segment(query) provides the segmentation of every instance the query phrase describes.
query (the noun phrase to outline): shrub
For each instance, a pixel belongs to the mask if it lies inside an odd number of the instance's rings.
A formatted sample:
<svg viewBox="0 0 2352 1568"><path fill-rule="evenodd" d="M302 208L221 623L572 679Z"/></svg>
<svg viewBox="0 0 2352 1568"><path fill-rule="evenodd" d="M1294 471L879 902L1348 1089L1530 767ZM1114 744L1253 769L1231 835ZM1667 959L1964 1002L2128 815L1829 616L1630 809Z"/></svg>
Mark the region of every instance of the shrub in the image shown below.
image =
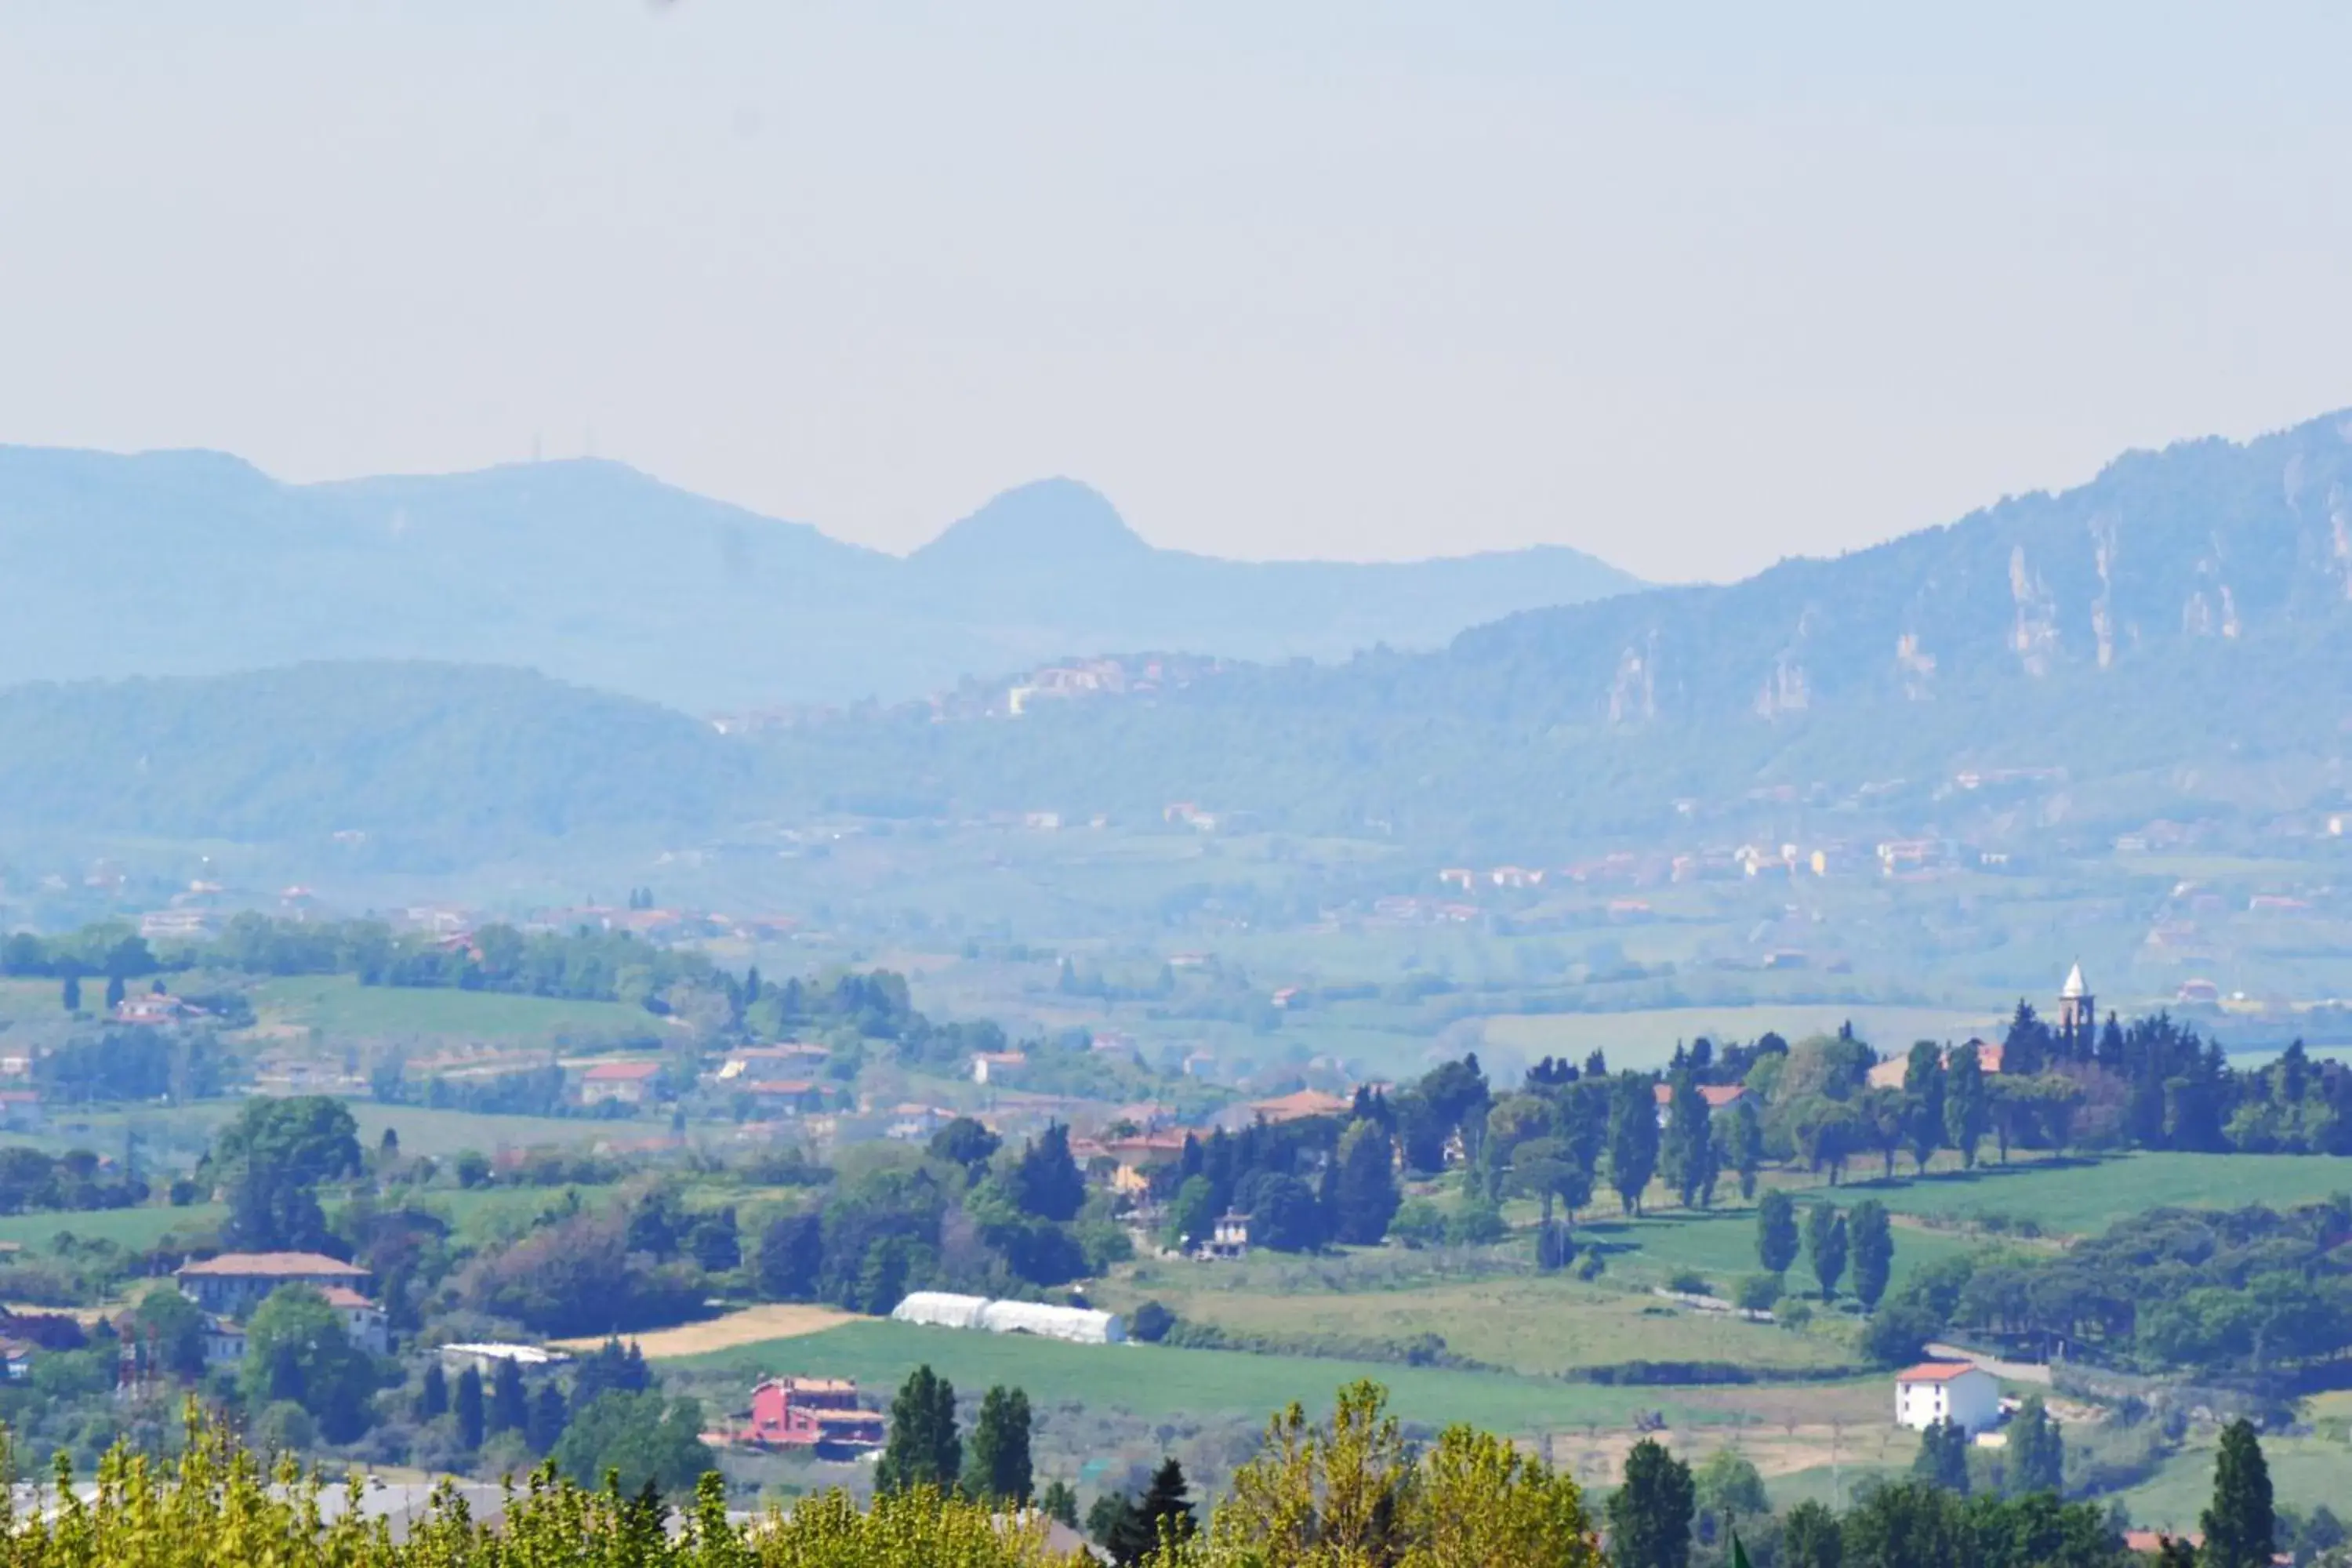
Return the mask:
<svg viewBox="0 0 2352 1568"><path fill-rule="evenodd" d="M1773 1310L1784 1294L1785 1283L1781 1275L1759 1273L1744 1277L1736 1288L1735 1305L1748 1310L1769 1311Z"/></svg>
<svg viewBox="0 0 2352 1568"><path fill-rule="evenodd" d="M1176 1315L1158 1300L1149 1300L1140 1304L1129 1317L1129 1331L1131 1338L1149 1343L1163 1341L1176 1321Z"/></svg>
<svg viewBox="0 0 2352 1568"><path fill-rule="evenodd" d="M1696 1296L1712 1296L1713 1286L1704 1276L1694 1270L1685 1269L1675 1273L1669 1280L1669 1289L1677 1293Z"/></svg>
<svg viewBox="0 0 2352 1568"><path fill-rule="evenodd" d="M1776 1321L1780 1325L1791 1330L1801 1330L1811 1323L1813 1314L1811 1307L1803 1300L1795 1300L1775 1310Z"/></svg>
<svg viewBox="0 0 2352 1568"><path fill-rule="evenodd" d="M1583 1254L1573 1272L1579 1279L1588 1281L1597 1279L1604 1271L1606 1266L1603 1255L1595 1248Z"/></svg>

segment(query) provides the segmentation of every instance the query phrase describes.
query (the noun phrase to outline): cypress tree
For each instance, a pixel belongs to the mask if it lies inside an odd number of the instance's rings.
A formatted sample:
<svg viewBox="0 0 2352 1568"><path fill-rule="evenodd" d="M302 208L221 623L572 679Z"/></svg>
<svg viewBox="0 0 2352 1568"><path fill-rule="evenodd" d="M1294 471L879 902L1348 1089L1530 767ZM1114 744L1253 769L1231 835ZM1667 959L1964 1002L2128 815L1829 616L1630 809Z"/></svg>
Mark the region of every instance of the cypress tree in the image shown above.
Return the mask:
<svg viewBox="0 0 2352 1568"><path fill-rule="evenodd" d="M1776 1275L1783 1275L1800 1255L1800 1235L1793 1200L1783 1191L1767 1192L1758 1207L1758 1257L1764 1268Z"/></svg>
<svg viewBox="0 0 2352 1568"><path fill-rule="evenodd" d="M1945 1117L1948 1080L1941 1049L1935 1042L1924 1040L1915 1043L1906 1060L1903 1088L1906 1102L1905 1130L1916 1171L1922 1173L1932 1155L1946 1139Z"/></svg>
<svg viewBox="0 0 2352 1568"><path fill-rule="evenodd" d="M1383 1240L1402 1200L1393 1170L1394 1148L1388 1132L1376 1121L1363 1118L1353 1122L1340 1140L1334 1165L1332 1218L1336 1240L1351 1245L1376 1246Z"/></svg>
<svg viewBox="0 0 2352 1568"><path fill-rule="evenodd" d="M1759 1118L1750 1097L1745 1096L1734 1103L1718 1128L1723 1144L1723 1162L1737 1173L1742 1201L1754 1200L1764 1151Z"/></svg>
<svg viewBox="0 0 2352 1568"><path fill-rule="evenodd" d="M1854 1206L1849 1222L1855 1296L1866 1310L1874 1309L1885 1292L1890 1278L1895 1247L1889 1217L1885 1206L1875 1200L1867 1200Z"/></svg>
<svg viewBox="0 0 2352 1568"><path fill-rule="evenodd" d="M1806 1224L1806 1240L1810 1264L1818 1280L1823 1300L1833 1300L1847 1262L1849 1242L1848 1226L1842 1210L1832 1204L1822 1202L1811 1206Z"/></svg>
<svg viewBox="0 0 2352 1568"><path fill-rule="evenodd" d="M61 999L63 1009L70 1013L79 1012L83 1005L79 977L69 973L62 984Z"/></svg>
<svg viewBox="0 0 2352 1568"><path fill-rule="evenodd" d="M418 1419L425 1421L433 1420L446 1413L449 1407L449 1388L444 1369L437 1356L426 1365L417 1407Z"/></svg>
<svg viewBox="0 0 2352 1568"><path fill-rule="evenodd" d="M1703 1200L1710 1199L1717 1173L1710 1109L1690 1069L1685 1068L1675 1075L1670 1093L1668 1124L1664 1133L1664 1165L1684 1207L1699 1207Z"/></svg>
<svg viewBox="0 0 2352 1568"><path fill-rule="evenodd" d="M485 1412L482 1382L478 1369L469 1365L461 1373L457 1384L454 1407L460 1440L465 1447L471 1449L478 1447L485 1435Z"/></svg>
<svg viewBox="0 0 2352 1568"><path fill-rule="evenodd" d="M1964 1496L1970 1490L1967 1462L1969 1441L1966 1431L1947 1419L1936 1421L1922 1431L1919 1448L1911 1471L1916 1479Z"/></svg>
<svg viewBox="0 0 2352 1568"><path fill-rule="evenodd" d="M1987 1127L1988 1107L1982 1067L1972 1043L1955 1049L1947 1068L1944 1105L1945 1139L1960 1154L1965 1167L1972 1170L1977 1163L1977 1150Z"/></svg>
<svg viewBox="0 0 2352 1568"><path fill-rule="evenodd" d="M562 1437L568 1422L568 1411L562 1390L557 1383L551 1379L542 1384L531 1403L526 1436L533 1452L544 1455L551 1451Z"/></svg>
<svg viewBox="0 0 2352 1568"><path fill-rule="evenodd" d="M1652 1083L1646 1077L1629 1072L1615 1078L1611 1089L1608 1144L1611 1186L1619 1194L1625 1214L1639 1215L1642 1196L1657 1167L1660 1138Z"/></svg>
<svg viewBox="0 0 2352 1568"><path fill-rule="evenodd" d="M2022 1493L2062 1493L2063 1445L2058 1423L2049 1415L2042 1399L2037 1395L2025 1399L2011 1429L2008 1449L2013 1489Z"/></svg>
<svg viewBox="0 0 2352 1568"><path fill-rule="evenodd" d="M501 1359L494 1371L487 1415L487 1430L491 1433L526 1429L529 1423L529 1406L519 1364L511 1359Z"/></svg>
<svg viewBox="0 0 2352 1568"><path fill-rule="evenodd" d="M953 1387L925 1363L910 1374L893 1399L887 1443L877 1470L877 1489L888 1494L927 1486L945 1491L954 1488L961 1469L961 1446L957 1428Z"/></svg>
<svg viewBox="0 0 2352 1568"><path fill-rule="evenodd" d="M974 1499L1015 1507L1026 1507L1032 1495L1031 1408L1024 1390L992 1386L985 1395L964 1461L965 1490Z"/></svg>
<svg viewBox="0 0 2352 1568"><path fill-rule="evenodd" d="M2276 1526L2272 1484L2254 1427L2242 1417L2230 1424L2221 1435L2216 1467L2212 1503L2200 1517L2204 1541L2201 1561L2204 1568L2267 1568L2274 1555Z"/></svg>

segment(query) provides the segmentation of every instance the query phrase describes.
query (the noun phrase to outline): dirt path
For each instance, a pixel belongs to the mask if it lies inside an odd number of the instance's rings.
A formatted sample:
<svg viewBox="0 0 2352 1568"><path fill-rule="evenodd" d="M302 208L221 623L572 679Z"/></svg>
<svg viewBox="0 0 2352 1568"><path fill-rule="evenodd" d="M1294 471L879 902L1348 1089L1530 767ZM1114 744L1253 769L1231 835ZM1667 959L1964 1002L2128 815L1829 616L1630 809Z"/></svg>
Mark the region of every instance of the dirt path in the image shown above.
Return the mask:
<svg viewBox="0 0 2352 1568"><path fill-rule="evenodd" d="M629 1336L649 1359L675 1358L729 1349L765 1341L810 1335L856 1320L853 1315L821 1307L796 1304L770 1304L750 1308L704 1321ZM553 1342L570 1350L593 1350L603 1342L602 1335Z"/></svg>

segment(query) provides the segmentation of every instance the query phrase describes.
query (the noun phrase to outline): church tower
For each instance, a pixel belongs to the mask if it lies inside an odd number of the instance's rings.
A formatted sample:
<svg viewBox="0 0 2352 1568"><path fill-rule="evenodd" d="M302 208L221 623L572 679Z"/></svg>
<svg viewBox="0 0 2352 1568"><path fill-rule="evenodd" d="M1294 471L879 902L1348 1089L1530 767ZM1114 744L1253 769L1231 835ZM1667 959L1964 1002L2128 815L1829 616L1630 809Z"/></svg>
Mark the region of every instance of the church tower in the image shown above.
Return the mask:
<svg viewBox="0 0 2352 1568"><path fill-rule="evenodd" d="M2095 998L2088 988L2078 961L2072 967L2061 992L2056 1026L2060 1034L2068 1035L2079 1031L2093 1031L2096 1026Z"/></svg>

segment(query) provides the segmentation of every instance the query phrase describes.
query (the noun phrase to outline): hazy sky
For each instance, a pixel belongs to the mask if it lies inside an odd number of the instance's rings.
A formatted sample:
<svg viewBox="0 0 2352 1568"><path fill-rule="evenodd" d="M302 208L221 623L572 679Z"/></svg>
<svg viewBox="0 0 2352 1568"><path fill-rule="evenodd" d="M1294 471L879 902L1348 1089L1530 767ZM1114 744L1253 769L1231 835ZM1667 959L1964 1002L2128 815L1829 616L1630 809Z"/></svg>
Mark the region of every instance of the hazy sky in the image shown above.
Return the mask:
<svg viewBox="0 0 2352 1568"><path fill-rule="evenodd" d="M799 4L782 0L8 0L0 9L0 441L114 447L215 446L292 479L461 468L593 447L681 484L888 548L909 548L1004 485L1058 471L1095 482L1154 542L1233 555L1392 557L1562 541L1658 577L1722 576L1946 520L2001 493L2084 479L2117 449L2210 432L2246 436L2352 401L2352 6L2110 5L1825 7L1235 0Z"/></svg>

